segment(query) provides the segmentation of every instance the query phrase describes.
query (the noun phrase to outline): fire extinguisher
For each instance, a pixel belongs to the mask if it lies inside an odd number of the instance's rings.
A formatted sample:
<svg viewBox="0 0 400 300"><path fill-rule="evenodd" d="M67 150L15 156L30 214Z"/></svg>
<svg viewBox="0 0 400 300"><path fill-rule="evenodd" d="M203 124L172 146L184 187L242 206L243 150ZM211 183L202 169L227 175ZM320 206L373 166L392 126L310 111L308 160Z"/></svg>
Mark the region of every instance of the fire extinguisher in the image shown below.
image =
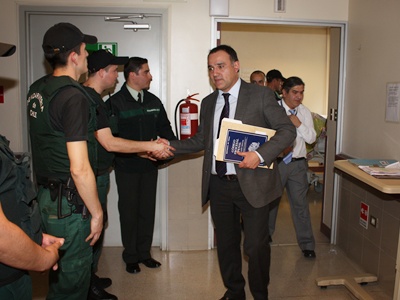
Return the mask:
<svg viewBox="0 0 400 300"><path fill-rule="evenodd" d="M198 106L194 103L191 102L191 100L201 102L198 100L192 97L199 94L197 92L196 94L190 95L185 99L180 100L177 104L175 111L175 129L178 136L177 124L176 119L178 106L179 108L179 119L180 129L179 134L181 140L193 137L197 133L198 125ZM184 103L180 105L183 101Z"/></svg>

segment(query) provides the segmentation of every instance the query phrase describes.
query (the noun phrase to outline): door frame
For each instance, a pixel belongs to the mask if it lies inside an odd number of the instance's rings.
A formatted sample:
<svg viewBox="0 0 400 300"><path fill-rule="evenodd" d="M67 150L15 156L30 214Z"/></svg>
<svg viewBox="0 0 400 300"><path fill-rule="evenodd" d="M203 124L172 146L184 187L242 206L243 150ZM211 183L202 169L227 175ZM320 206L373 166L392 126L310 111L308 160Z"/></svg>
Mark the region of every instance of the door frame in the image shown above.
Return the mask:
<svg viewBox="0 0 400 300"><path fill-rule="evenodd" d="M335 153L341 153L342 148L343 118L343 109L344 103L346 70L345 69L346 62L347 32L348 29L347 22L341 21L318 21L296 20L292 20L261 18L211 17L211 48L217 46L220 40L221 36L219 23L235 23L269 25L280 25L320 27L328 28L333 27L340 29L340 54L338 70L338 88L336 132L336 135L330 144L333 145ZM331 206L331 221L329 225L325 223L324 213L321 214L321 225L320 229L325 235L330 236L331 243L336 244L336 224L338 205L338 195L337 191L338 179L334 174L333 168L328 171L332 173L332 189L328 190L330 194L326 193L326 184L324 184L323 209L325 205ZM212 235L214 234L212 222L209 222L209 234ZM330 156L328 165L333 165L334 157ZM327 163L325 163L324 178L327 171ZM328 100L328 112L330 109L330 104ZM330 117L327 114L327 119Z"/></svg>
<svg viewBox="0 0 400 300"><path fill-rule="evenodd" d="M23 149L30 149L29 142L28 125L25 96L28 92L32 75L29 60L29 17L33 14L41 13L51 15L63 15L84 16L88 15L103 16L117 15L118 16L135 15L139 12L151 15L152 14L160 15L161 19L161 26L160 73L159 97L166 107L165 99L167 99L167 51L168 21L168 8L132 7L91 7L69 6L28 5L18 4L19 29L20 55L20 75L21 82L20 86L21 98L22 141ZM160 225L159 232L160 248L165 251L168 247L168 175L166 169L160 169L159 172L157 190L157 207L159 210L159 220Z"/></svg>

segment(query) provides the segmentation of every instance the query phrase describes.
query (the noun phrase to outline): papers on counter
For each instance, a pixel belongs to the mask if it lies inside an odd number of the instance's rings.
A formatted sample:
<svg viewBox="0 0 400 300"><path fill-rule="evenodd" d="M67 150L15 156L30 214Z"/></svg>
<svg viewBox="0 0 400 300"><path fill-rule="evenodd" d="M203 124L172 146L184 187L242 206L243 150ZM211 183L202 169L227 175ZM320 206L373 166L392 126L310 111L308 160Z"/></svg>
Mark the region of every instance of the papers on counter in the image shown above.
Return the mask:
<svg viewBox="0 0 400 300"><path fill-rule="evenodd" d="M400 179L400 164L397 160L373 159L349 159L349 162L352 163L365 172L370 175L376 178L385 179L383 178L392 179Z"/></svg>

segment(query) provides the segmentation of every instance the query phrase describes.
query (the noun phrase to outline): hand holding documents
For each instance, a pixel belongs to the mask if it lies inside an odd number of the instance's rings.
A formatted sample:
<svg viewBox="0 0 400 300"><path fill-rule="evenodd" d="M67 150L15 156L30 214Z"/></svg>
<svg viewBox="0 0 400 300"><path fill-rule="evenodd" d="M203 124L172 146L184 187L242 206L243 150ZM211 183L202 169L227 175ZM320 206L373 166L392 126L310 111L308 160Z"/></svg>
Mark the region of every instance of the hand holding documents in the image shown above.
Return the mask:
<svg viewBox="0 0 400 300"><path fill-rule="evenodd" d="M396 179L400 178L400 163L395 160L361 159L349 159L349 162L357 166L362 170L372 176L377 178L384 179L384 178L391 179Z"/></svg>
<svg viewBox="0 0 400 300"><path fill-rule="evenodd" d="M236 153L239 152L246 152L255 151L275 134L275 130L244 124L238 120L224 118L222 121L220 131L219 138L216 143L214 153L216 156L216 160L234 163L240 163L244 158ZM268 167L260 164L259 167L269 168ZM269 167L272 168L273 164Z"/></svg>

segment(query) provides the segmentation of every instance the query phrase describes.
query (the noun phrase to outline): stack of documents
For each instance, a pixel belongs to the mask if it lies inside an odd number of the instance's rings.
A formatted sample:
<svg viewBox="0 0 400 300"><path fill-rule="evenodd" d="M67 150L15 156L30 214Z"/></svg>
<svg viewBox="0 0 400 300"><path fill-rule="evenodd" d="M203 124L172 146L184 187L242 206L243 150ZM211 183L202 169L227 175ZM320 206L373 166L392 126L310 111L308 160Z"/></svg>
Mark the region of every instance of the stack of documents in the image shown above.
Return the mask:
<svg viewBox="0 0 400 300"><path fill-rule="evenodd" d="M275 130L244 124L239 120L224 118L222 121L220 131L219 138L216 142L214 151L216 158L216 160L239 164L244 158L236 153L239 152L243 152L256 151L259 147L270 139L275 134ZM268 167L261 163L258 167L267 168L273 168L273 163Z"/></svg>
<svg viewBox="0 0 400 300"><path fill-rule="evenodd" d="M374 177L384 179L382 178L392 179L396 179L400 178L400 164L397 160L375 159L349 159L349 162L357 166L362 170L368 174Z"/></svg>

